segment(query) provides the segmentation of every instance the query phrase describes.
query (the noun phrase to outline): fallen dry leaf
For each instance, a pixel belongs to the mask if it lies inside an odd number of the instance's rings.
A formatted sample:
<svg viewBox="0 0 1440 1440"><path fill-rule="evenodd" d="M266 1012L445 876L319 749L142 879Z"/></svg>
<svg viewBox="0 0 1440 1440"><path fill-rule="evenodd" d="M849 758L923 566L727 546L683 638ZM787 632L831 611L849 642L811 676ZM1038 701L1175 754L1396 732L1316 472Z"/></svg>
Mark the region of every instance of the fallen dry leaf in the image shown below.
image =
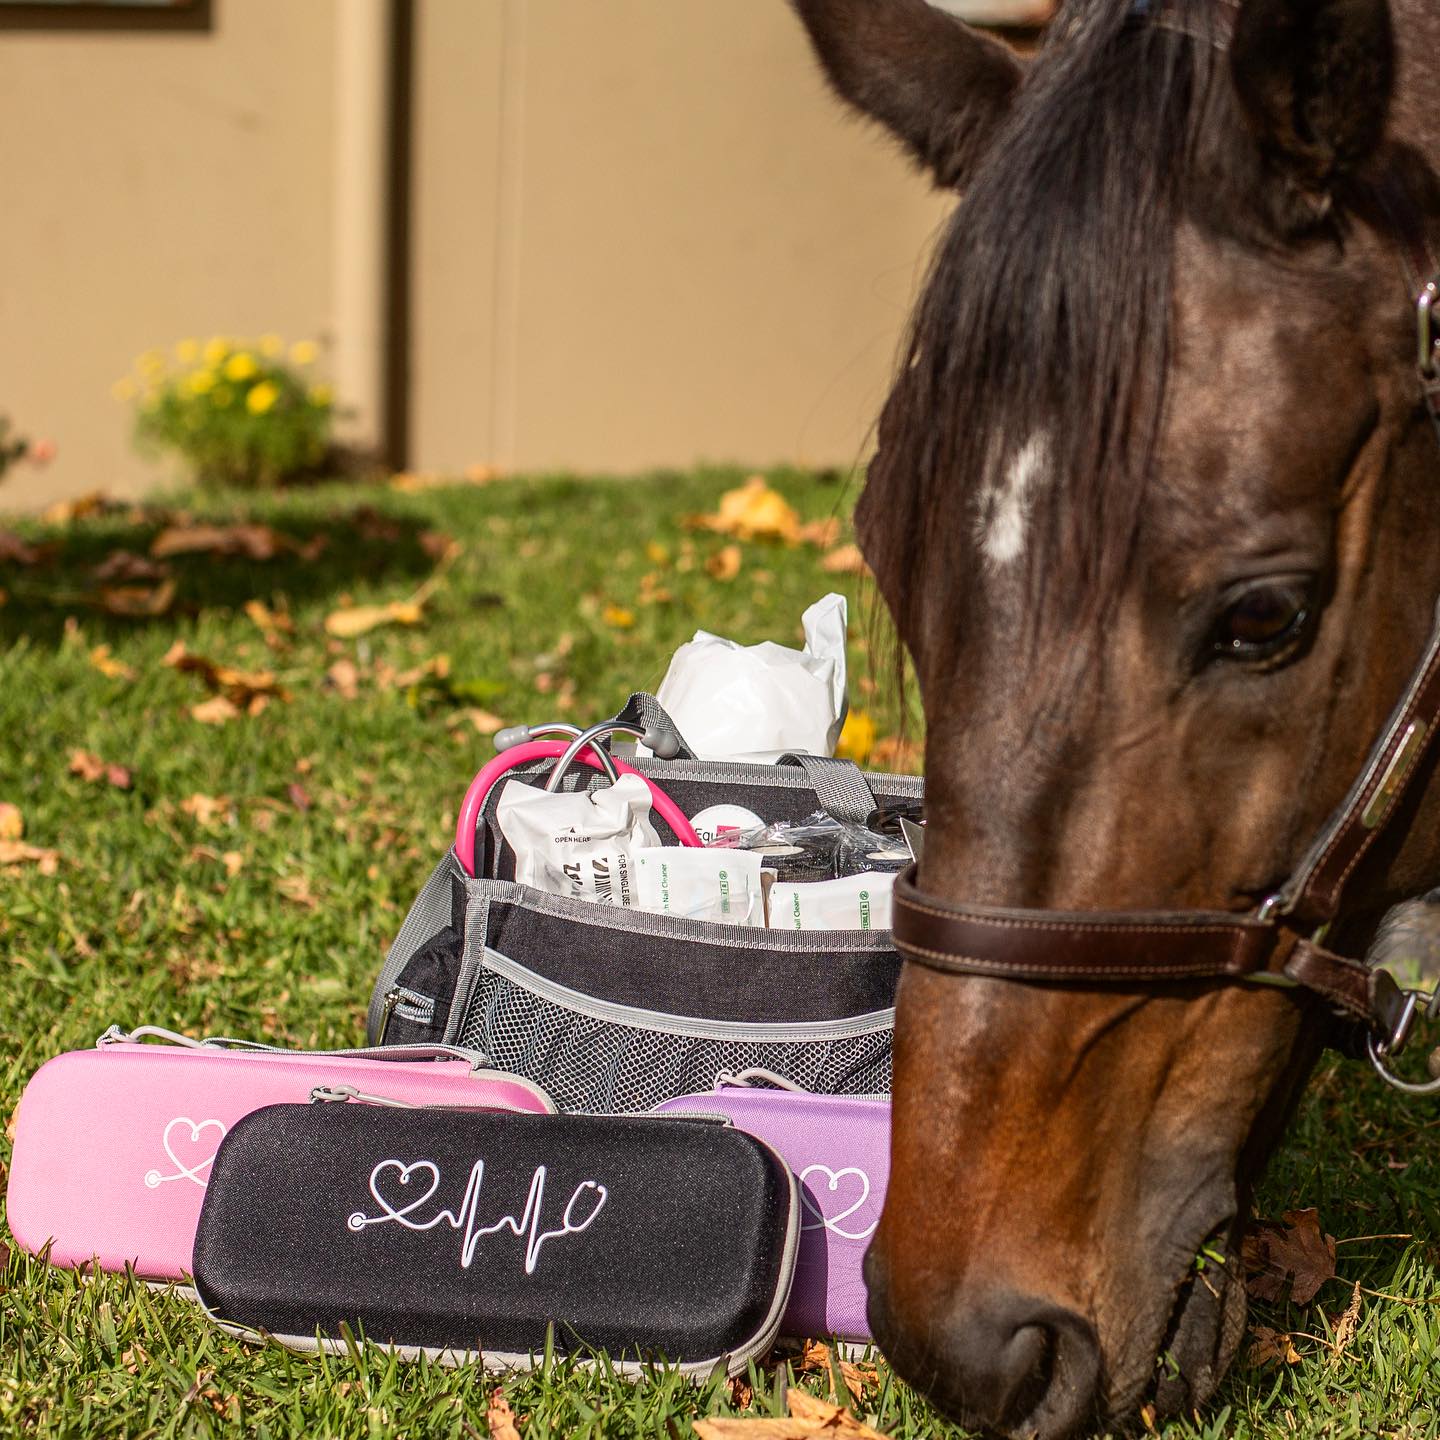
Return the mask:
<svg viewBox="0 0 1440 1440"><path fill-rule="evenodd" d="M1325 1282L1334 1277L1336 1253L1334 1237L1322 1234L1316 1209L1283 1212L1283 1227L1264 1220L1255 1222L1245 1235L1242 1247L1248 1293L1255 1298L1275 1302L1284 1298L1288 1280L1289 1297L1295 1304L1308 1304Z"/></svg>
<svg viewBox="0 0 1440 1440"><path fill-rule="evenodd" d="M143 586L123 586L105 587L99 590L95 602L106 613L123 617L152 618L165 614L172 606L176 593L175 580L167 580L152 588Z"/></svg>
<svg viewBox="0 0 1440 1440"><path fill-rule="evenodd" d="M317 907L319 902L311 889L308 877L302 874L283 876L278 882L277 887L282 895L293 902L305 908L312 909Z"/></svg>
<svg viewBox="0 0 1440 1440"><path fill-rule="evenodd" d="M17 806L8 802L0 802L0 841L13 841L21 839L24 832L24 821L22 813Z"/></svg>
<svg viewBox="0 0 1440 1440"><path fill-rule="evenodd" d="M194 719L202 723L216 725L224 724L240 714L239 708L223 695L216 695L191 707L189 712Z"/></svg>
<svg viewBox="0 0 1440 1440"><path fill-rule="evenodd" d="M732 544L724 547L706 560L705 569L712 578L722 582L733 580L739 573L742 561L742 552L739 545Z"/></svg>
<svg viewBox="0 0 1440 1440"><path fill-rule="evenodd" d="M419 535L418 542L423 552L430 558L438 561L459 548L459 542L446 533L427 529Z"/></svg>
<svg viewBox="0 0 1440 1440"><path fill-rule="evenodd" d="M798 1373L817 1373L823 1375L830 1387L832 1397L836 1399L834 1378L837 1371L853 1400L858 1404L861 1400L865 1386L878 1384L878 1370L874 1364L860 1365L836 1355L830 1346L818 1341L811 1341L806 1344L797 1368Z"/></svg>
<svg viewBox="0 0 1440 1440"><path fill-rule="evenodd" d="M802 542L810 544L820 549L828 549L836 544L842 532L842 525L838 517L832 515L826 518L801 524L798 530L798 537Z"/></svg>
<svg viewBox="0 0 1440 1440"><path fill-rule="evenodd" d="M876 740L876 725L866 711L852 708L848 712L836 745L836 755L853 761L859 765L865 763L874 749Z"/></svg>
<svg viewBox="0 0 1440 1440"><path fill-rule="evenodd" d="M132 681L137 677L133 668L113 657L110 646L102 643L89 652L89 661L92 666L108 678Z"/></svg>
<svg viewBox="0 0 1440 1440"><path fill-rule="evenodd" d="M45 523L55 525L66 525L102 511L110 505L109 499L104 491L94 490L69 500L54 503L41 512L41 518Z"/></svg>
<svg viewBox="0 0 1440 1440"><path fill-rule="evenodd" d="M350 607L337 610L326 617L324 627L328 634L341 638L354 638L367 633L381 626L392 624L411 626L419 624L423 616L422 605L413 601L393 601L386 604Z"/></svg>
<svg viewBox="0 0 1440 1440"><path fill-rule="evenodd" d="M391 489L405 493L414 493L437 488L453 487L463 485L484 486L502 477L503 472L495 466L477 463L467 466L460 474L433 472L400 472L394 475L389 483Z"/></svg>
<svg viewBox="0 0 1440 1440"><path fill-rule="evenodd" d="M504 726L504 720L491 712L477 707L470 707L453 714L446 723L453 729L459 729L468 724L479 734L483 736L493 735Z"/></svg>
<svg viewBox="0 0 1440 1440"><path fill-rule="evenodd" d="M821 569L827 573L850 574L869 576L871 572L857 544L849 543L832 550L821 559Z"/></svg>
<svg viewBox="0 0 1440 1440"><path fill-rule="evenodd" d="M132 782L132 774L126 767L105 761L91 752L76 748L71 750L69 760L69 773L77 776L88 783L107 783L115 788L130 789Z"/></svg>
<svg viewBox="0 0 1440 1440"><path fill-rule="evenodd" d="M1252 1340L1248 1355L1249 1363L1258 1366L1274 1363L1299 1364L1303 1359L1295 1348L1290 1334L1276 1331L1270 1327L1259 1325L1250 1328Z"/></svg>
<svg viewBox="0 0 1440 1440"><path fill-rule="evenodd" d="M325 671L328 683L343 700L353 700L358 697L360 673L354 662L348 659L339 659Z"/></svg>
<svg viewBox="0 0 1440 1440"><path fill-rule="evenodd" d="M0 840L0 866L14 866L29 863L35 863L42 875L54 875L58 869L59 851L34 846L18 840Z"/></svg>
<svg viewBox="0 0 1440 1440"><path fill-rule="evenodd" d="M623 629L633 628L636 620L635 613L630 609L614 604L607 604L601 612L602 623L612 628Z"/></svg>
<svg viewBox="0 0 1440 1440"><path fill-rule="evenodd" d="M522 1440L515 1423L514 1415L502 1388L496 1387L491 1393L487 1406L486 1421L491 1440Z"/></svg>
<svg viewBox="0 0 1440 1440"><path fill-rule="evenodd" d="M789 1419L738 1417L719 1417L692 1421L696 1433L703 1440L887 1440L883 1434L865 1425L846 1409L811 1395L797 1386L791 1386L787 1396L790 1415Z"/></svg>
<svg viewBox="0 0 1440 1440"><path fill-rule="evenodd" d="M1358 1331L1362 1299L1362 1288L1358 1280L1354 1284L1351 1300L1346 1309L1334 1323L1330 1343L1331 1357L1337 1360L1343 1356Z"/></svg>
<svg viewBox="0 0 1440 1440"><path fill-rule="evenodd" d="M297 782L292 782L287 787L287 795L296 809L302 813L308 812L312 806L311 798L305 788Z"/></svg>
<svg viewBox="0 0 1440 1440"><path fill-rule="evenodd" d="M228 818L232 803L228 796L211 796L196 792L180 802L179 809L205 827L209 828L218 821Z"/></svg>
<svg viewBox="0 0 1440 1440"><path fill-rule="evenodd" d="M690 516L686 521L688 525L721 533L743 540L769 539L797 543L801 539L799 517L793 507L759 475L753 475L740 487L722 493L716 513Z"/></svg>
<svg viewBox="0 0 1440 1440"><path fill-rule="evenodd" d="M663 583L660 571L652 571L644 573L640 580L636 597L637 603L643 606L670 602L673 598L673 592Z"/></svg>
<svg viewBox="0 0 1440 1440"><path fill-rule="evenodd" d="M198 674L208 689L227 700L236 710L243 709L255 715L265 706L257 702L271 699L288 700L288 692L279 686L272 671L246 671L220 664L206 657L189 652L183 641L175 641L160 663L181 672Z"/></svg>
<svg viewBox="0 0 1440 1440"><path fill-rule="evenodd" d="M137 553L122 549L110 553L105 560L92 568L91 575L94 582L107 585L162 581L169 577L169 567Z"/></svg>
<svg viewBox="0 0 1440 1440"><path fill-rule="evenodd" d="M296 548L295 543L264 524L239 524L227 526L204 524L168 526L155 537L150 546L150 556L157 558L199 553L214 555L240 555L258 561L270 560L283 550Z"/></svg>
<svg viewBox="0 0 1440 1440"><path fill-rule="evenodd" d="M869 763L874 768L895 773L918 773L924 758L924 743L895 736L889 736L875 741L870 753Z"/></svg>
<svg viewBox="0 0 1440 1440"><path fill-rule="evenodd" d="M294 623L288 613L271 609L263 602L257 599L251 599L245 603L243 608L246 615L262 633L268 643L273 642L283 643L284 637L294 633Z"/></svg>

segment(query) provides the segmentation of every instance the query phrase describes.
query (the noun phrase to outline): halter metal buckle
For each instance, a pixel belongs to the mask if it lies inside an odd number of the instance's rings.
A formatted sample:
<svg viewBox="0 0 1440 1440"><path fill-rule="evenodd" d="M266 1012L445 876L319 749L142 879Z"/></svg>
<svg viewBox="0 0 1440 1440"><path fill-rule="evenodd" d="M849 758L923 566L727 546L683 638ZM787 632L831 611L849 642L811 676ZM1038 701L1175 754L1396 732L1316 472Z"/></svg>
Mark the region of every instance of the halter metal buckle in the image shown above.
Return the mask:
<svg viewBox="0 0 1440 1440"><path fill-rule="evenodd" d="M1417 361L1419 370L1424 379L1433 380L1440 376L1440 332L1437 333L1436 308L1440 303L1440 275L1425 282L1416 301L1418 353Z"/></svg>
<svg viewBox="0 0 1440 1440"><path fill-rule="evenodd" d="M1427 1017L1432 1020L1440 1019L1440 989L1433 994L1415 990L1403 991L1403 1003L1387 1037L1378 1040L1373 1032L1367 1037L1367 1051L1372 1066L1381 1079L1394 1088L1407 1094L1427 1095L1440 1093L1440 1046L1431 1053L1428 1067L1433 1078L1423 1082L1407 1081L1390 1070L1387 1060L1401 1052L1409 1040L1416 1017L1423 1008Z"/></svg>

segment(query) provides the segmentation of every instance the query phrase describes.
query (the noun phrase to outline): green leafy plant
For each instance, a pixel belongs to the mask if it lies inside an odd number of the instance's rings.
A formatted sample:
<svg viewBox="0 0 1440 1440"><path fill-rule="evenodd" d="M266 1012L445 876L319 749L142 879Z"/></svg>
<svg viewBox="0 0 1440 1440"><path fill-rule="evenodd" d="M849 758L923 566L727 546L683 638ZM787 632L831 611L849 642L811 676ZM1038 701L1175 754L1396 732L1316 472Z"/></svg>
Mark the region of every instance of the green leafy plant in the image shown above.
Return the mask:
<svg viewBox="0 0 1440 1440"><path fill-rule="evenodd" d="M160 350L150 350L138 357L134 373L115 383L116 398L136 404L136 443L144 452L176 452L191 470L203 487L271 488L313 472L322 464L328 449L334 415L333 397L327 384L312 382L305 373L318 357L318 346L306 340L287 347L279 336L269 334L250 344L216 336L203 345L190 339L176 345L173 360Z"/></svg>
<svg viewBox="0 0 1440 1440"><path fill-rule="evenodd" d="M0 414L0 480L3 480L11 467L24 459L30 451L30 443L25 437L15 434L7 417Z"/></svg>

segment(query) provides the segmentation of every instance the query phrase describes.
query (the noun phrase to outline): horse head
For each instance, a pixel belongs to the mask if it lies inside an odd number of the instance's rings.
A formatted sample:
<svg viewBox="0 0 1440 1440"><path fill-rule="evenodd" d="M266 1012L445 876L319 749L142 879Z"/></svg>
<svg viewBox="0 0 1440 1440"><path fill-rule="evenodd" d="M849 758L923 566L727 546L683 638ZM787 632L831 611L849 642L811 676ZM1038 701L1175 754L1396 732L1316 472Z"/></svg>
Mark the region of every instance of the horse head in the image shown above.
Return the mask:
<svg viewBox="0 0 1440 1440"><path fill-rule="evenodd" d="M834 89L884 126L961 201L939 245L857 512L863 547L916 669L927 723L927 836L919 879L946 901L1064 911L1184 909L1248 913L1282 884L1346 794L1425 646L1440 588L1435 443L1415 374L1414 315L1384 187L1393 182L1435 227L1440 203L1419 149L1439 98L1413 31L1435 21L1382 0L1102 0L1068 5L1031 62L919 0L793 0ZM1211 979L1129 987L1037 984L906 966L898 999L890 1192L867 1263L873 1332L899 1371L966 1424L1056 1438L1154 1401L1163 1414L1203 1403L1230 1362L1244 1327L1238 1247L1248 1191L1323 1044L1325 1008L1303 991ZM1440 787L1426 786L1397 838L1366 855L1362 896L1337 927L1360 954L1386 908L1440 879Z"/></svg>

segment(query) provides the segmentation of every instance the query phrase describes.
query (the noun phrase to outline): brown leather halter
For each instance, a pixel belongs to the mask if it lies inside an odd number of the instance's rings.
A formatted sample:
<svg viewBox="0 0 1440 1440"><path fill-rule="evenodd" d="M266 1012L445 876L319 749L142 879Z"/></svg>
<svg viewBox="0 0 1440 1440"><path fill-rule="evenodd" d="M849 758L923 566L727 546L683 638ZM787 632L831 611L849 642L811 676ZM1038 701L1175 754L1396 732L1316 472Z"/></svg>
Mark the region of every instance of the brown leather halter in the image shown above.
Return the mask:
<svg viewBox="0 0 1440 1440"><path fill-rule="evenodd" d="M1343 911L1346 891L1358 868L1399 810L1401 798L1421 786L1440 754L1440 615L1440 608L1423 656L1352 787L1286 884L1250 914L1197 911L1054 911L952 903L920 890L914 864L895 880L893 942L906 960L937 971L1018 981L1135 988L1187 980L1249 981L1299 987L1323 999L1353 1034L1358 1026L1376 1070L1391 1084L1413 1093L1440 1092L1440 1078L1426 1085L1399 1080L1385 1062L1404 1047L1418 1011L1427 1005L1440 1018L1440 996L1402 990L1390 974L1324 948L1323 938ZM1402 189L1386 186L1379 196L1404 244L1406 269L1417 317L1418 373L1426 406L1440 439L1440 271L1431 254L1422 219Z"/></svg>

